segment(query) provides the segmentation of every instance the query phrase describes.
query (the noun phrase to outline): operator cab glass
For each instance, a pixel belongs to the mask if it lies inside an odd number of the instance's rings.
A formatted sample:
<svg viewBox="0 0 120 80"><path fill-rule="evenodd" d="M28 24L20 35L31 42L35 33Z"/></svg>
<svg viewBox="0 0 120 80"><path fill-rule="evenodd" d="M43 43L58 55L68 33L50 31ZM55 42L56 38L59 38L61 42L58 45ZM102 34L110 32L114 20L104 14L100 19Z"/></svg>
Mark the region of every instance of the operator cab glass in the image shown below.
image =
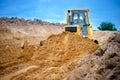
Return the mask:
<svg viewBox="0 0 120 80"><path fill-rule="evenodd" d="M86 12L84 11L78 11L80 10L73 11L69 11L68 9L68 16L69 14L68 19L68 24L71 25L79 25L77 24L82 25L86 25L87 24L86 21Z"/></svg>

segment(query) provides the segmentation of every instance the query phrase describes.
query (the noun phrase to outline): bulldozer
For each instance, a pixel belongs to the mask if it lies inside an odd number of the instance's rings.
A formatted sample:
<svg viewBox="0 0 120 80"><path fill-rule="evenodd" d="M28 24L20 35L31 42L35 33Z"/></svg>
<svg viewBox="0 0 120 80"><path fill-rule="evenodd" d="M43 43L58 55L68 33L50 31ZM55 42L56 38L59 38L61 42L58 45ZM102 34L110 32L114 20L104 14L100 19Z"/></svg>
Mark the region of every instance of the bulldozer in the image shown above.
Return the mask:
<svg viewBox="0 0 120 80"><path fill-rule="evenodd" d="M92 33L92 27L90 25L89 15L88 14L89 10L87 9L70 9L66 11L66 24L61 27L64 29L65 33L66 31L75 33L76 34L80 35L84 37L90 37L90 36Z"/></svg>

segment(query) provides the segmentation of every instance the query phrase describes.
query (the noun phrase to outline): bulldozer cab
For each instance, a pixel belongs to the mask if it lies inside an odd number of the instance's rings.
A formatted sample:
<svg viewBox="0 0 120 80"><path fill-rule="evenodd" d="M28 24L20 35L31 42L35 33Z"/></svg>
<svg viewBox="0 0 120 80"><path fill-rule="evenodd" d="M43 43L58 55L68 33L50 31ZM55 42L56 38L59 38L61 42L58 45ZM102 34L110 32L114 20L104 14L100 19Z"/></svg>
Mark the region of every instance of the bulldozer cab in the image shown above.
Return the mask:
<svg viewBox="0 0 120 80"><path fill-rule="evenodd" d="M85 11L75 10L68 10L68 24L71 25L79 24L82 25L86 25L87 24L86 17L86 12Z"/></svg>
<svg viewBox="0 0 120 80"><path fill-rule="evenodd" d="M65 32L66 31L73 32L79 35L86 36L84 37L89 37L91 33L90 34L90 29L91 29L88 15L88 10L86 9L83 10L79 9L73 9L71 10L67 10L66 15L66 25L64 27Z"/></svg>

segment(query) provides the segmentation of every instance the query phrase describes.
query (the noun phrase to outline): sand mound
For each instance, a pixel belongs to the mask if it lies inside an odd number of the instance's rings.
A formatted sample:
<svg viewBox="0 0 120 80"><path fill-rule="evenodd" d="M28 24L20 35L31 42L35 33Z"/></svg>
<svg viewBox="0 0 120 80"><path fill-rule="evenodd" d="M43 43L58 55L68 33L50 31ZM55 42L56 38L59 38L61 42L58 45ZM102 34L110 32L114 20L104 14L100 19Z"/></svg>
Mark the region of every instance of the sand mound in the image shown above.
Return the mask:
<svg viewBox="0 0 120 80"><path fill-rule="evenodd" d="M41 42L40 45L41 45L38 50L38 54L37 52L32 58L33 59L43 60L54 61L58 63L59 66L62 61L64 63L70 61L68 60L73 60L82 56L83 55L94 52L98 47L98 45L94 43L94 42L87 38L80 37L79 35L76 35L72 33L64 33L57 35L53 35L48 38L48 39ZM57 67L57 64L53 64L56 65Z"/></svg>
<svg viewBox="0 0 120 80"><path fill-rule="evenodd" d="M95 51L96 51L99 46L96 44L91 40L87 38L84 38L78 35L76 35L72 33L66 32L61 33L63 34L53 35L52 35L45 40L40 42L39 46L37 45L28 45L26 41L26 44L25 42L23 48L19 49L20 56L16 57L18 59L14 59L12 64L2 64L1 68L6 68L14 65L14 64L18 65L19 64L27 63L31 65L35 65L39 67L40 68L34 69L36 70L32 69L27 71L21 74L17 75L11 78L14 80L26 79L27 80L37 79L42 80L61 80L65 78L71 71L78 67L77 63L80 58L87 54L91 54ZM2 73L6 73L7 71L3 69L4 72ZM14 51L15 53L19 51ZM17 61L19 63L16 63ZM15 60L16 62L14 62ZM12 62L12 59L11 60Z"/></svg>
<svg viewBox="0 0 120 80"><path fill-rule="evenodd" d="M39 77L37 76L36 78L42 80L58 80L62 79L70 73L68 72L70 72L78 66L76 64L79 59L80 58L86 54L90 54L94 52L98 47L98 45L96 44L91 40L87 38L80 37L79 35L76 35L72 33L65 33L64 31L64 33L56 35L51 35L48 39L41 42L39 47L34 49L30 47L29 47L24 50L25 54L25 56L24 57L28 58L26 59L30 58L30 63L40 66L40 69L38 71L40 71ZM28 73L22 74L20 75L15 77L15 79L31 79L34 75L34 79L35 77L37 72L36 73L30 72L26 72ZM32 75L31 77L27 77L24 75L28 75L28 76ZM29 55L33 55L30 57L27 56ZM33 73L34 74L29 74L29 73Z"/></svg>

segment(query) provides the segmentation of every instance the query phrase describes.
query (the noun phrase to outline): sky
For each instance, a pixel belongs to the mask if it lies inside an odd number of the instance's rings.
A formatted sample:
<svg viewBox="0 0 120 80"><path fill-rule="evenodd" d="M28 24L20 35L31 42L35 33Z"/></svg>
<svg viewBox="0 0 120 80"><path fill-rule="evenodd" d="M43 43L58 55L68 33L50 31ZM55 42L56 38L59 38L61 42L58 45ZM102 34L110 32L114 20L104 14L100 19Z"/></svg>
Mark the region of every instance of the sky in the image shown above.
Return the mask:
<svg viewBox="0 0 120 80"><path fill-rule="evenodd" d="M92 29L97 29L97 28L100 24L100 23L104 21L105 22L112 22L119 31L120 31L120 0L0 0L0 17L15 17L29 19L33 19L35 18L40 19L45 21L54 22L58 22L65 23L66 14L66 10L71 9L89 9L89 15L91 26L94 28Z"/></svg>

